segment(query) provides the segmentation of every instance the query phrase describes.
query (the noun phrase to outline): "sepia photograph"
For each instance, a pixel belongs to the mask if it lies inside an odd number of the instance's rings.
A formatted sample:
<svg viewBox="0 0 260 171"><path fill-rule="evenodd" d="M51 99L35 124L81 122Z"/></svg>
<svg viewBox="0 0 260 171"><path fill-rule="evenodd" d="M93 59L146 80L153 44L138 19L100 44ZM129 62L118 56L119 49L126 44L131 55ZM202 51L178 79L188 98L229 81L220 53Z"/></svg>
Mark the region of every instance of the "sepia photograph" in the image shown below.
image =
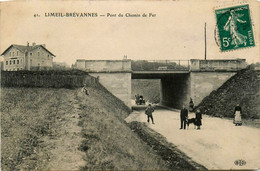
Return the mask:
<svg viewBox="0 0 260 171"><path fill-rule="evenodd" d="M254 0L117 0L102 1L96 0L0 0L0 84L1 170L5 171L22 170L231 170L260 170L260 15L260 1Z"/></svg>

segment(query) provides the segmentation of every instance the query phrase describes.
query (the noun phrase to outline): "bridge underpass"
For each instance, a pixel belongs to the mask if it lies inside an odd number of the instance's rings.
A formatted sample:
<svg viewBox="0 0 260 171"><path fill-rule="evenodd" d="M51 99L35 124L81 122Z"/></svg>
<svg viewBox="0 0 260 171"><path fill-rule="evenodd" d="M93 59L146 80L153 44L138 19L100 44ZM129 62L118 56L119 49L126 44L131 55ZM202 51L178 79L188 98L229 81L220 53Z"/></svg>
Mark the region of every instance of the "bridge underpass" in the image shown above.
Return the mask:
<svg viewBox="0 0 260 171"><path fill-rule="evenodd" d="M182 104L188 105L189 99L191 97L196 105L198 105L204 97L208 96L212 91L217 89L226 81L240 70L246 67L245 59L221 60L204 60L192 59L186 62L180 60L176 62L167 60L163 61L134 61L127 59L122 60L77 60L75 65L77 69L85 71L90 75L94 77L99 78L99 82L109 91L114 95L121 100L131 109L131 95L132 91L131 87L132 79L161 79L161 104L176 108L181 108Z"/></svg>
<svg viewBox="0 0 260 171"><path fill-rule="evenodd" d="M171 107L176 108L180 108L184 104L188 104L190 96L190 80L189 71L133 71L132 74L132 79L159 79L161 84L160 85L160 104Z"/></svg>

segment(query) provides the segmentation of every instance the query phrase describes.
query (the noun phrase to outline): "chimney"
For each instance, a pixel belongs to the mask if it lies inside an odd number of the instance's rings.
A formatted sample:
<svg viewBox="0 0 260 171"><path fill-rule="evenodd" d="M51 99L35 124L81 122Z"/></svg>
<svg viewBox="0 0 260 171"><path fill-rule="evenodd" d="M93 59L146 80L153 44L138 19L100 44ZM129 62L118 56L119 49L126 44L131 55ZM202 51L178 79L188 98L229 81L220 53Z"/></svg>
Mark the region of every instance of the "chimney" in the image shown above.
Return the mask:
<svg viewBox="0 0 260 171"><path fill-rule="evenodd" d="M33 48L36 44L34 41L32 44Z"/></svg>
<svg viewBox="0 0 260 171"><path fill-rule="evenodd" d="M27 47L29 47L29 42L27 40Z"/></svg>

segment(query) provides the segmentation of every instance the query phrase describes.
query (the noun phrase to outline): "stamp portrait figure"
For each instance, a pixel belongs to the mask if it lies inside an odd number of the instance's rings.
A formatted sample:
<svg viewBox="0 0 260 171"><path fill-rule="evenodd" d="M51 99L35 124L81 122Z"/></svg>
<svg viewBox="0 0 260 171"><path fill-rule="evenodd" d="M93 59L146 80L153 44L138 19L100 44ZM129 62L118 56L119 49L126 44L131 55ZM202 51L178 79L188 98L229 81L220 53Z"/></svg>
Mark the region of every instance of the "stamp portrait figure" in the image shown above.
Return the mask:
<svg viewBox="0 0 260 171"><path fill-rule="evenodd" d="M247 37L243 35L238 32L237 23L238 22L242 23L246 23L247 22L240 19L238 18L241 16L243 16L243 14L236 14L234 10L231 10L230 13L230 15L227 22L226 23L224 27L224 30L229 31L230 31L231 39L232 37L231 44L234 45L236 46L234 47L238 47L238 45L244 44L245 47L247 43L246 41Z"/></svg>
<svg viewBox="0 0 260 171"><path fill-rule="evenodd" d="M241 6L237 6L221 9L216 9L215 11L217 22L218 36L220 44L220 47L221 51L227 51L234 50L242 48L251 47L255 46L255 44L252 25L249 8L249 5L239 5Z"/></svg>

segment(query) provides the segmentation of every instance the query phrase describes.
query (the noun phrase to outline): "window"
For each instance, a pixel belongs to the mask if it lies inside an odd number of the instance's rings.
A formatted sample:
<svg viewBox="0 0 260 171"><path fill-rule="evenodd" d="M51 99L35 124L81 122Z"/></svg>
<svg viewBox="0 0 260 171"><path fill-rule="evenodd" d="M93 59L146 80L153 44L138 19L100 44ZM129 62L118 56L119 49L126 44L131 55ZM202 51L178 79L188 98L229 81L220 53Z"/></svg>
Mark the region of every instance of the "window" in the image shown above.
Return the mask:
<svg viewBox="0 0 260 171"><path fill-rule="evenodd" d="M23 63L23 59L21 59L21 65Z"/></svg>
<svg viewBox="0 0 260 171"><path fill-rule="evenodd" d="M40 56L40 52L38 52L38 56Z"/></svg>
<svg viewBox="0 0 260 171"><path fill-rule="evenodd" d="M13 52L13 56L15 56L15 52Z"/></svg>
<svg viewBox="0 0 260 171"><path fill-rule="evenodd" d="M19 60L17 60L17 64L19 64Z"/></svg>
<svg viewBox="0 0 260 171"><path fill-rule="evenodd" d="M11 57L11 53L10 51L10 55Z"/></svg>
<svg viewBox="0 0 260 171"><path fill-rule="evenodd" d="M6 65L8 65L8 61L6 61Z"/></svg>
<svg viewBox="0 0 260 171"><path fill-rule="evenodd" d="M11 66L12 62L12 61L10 60L9 62Z"/></svg>
<svg viewBox="0 0 260 171"><path fill-rule="evenodd" d="M19 71L19 68L17 68L17 71Z"/></svg>
<svg viewBox="0 0 260 171"><path fill-rule="evenodd" d="M17 57L19 55L19 51L17 51Z"/></svg>
<svg viewBox="0 0 260 171"><path fill-rule="evenodd" d="M15 60L13 60L13 64L15 64Z"/></svg>
<svg viewBox="0 0 260 171"><path fill-rule="evenodd" d="M32 53L30 53L30 56L32 56Z"/></svg>

